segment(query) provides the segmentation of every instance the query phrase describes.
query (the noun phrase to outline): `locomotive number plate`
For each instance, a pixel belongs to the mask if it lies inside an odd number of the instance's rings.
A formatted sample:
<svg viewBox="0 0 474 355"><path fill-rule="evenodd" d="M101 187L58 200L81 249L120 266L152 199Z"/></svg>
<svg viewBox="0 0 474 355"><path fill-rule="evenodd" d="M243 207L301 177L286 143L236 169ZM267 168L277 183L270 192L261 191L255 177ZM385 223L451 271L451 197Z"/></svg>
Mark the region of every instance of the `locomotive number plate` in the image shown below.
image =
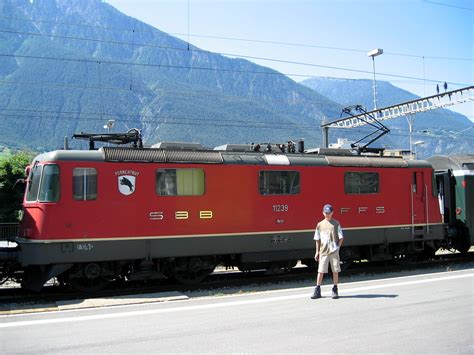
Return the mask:
<svg viewBox="0 0 474 355"><path fill-rule="evenodd" d="M273 212L288 212L289 208L290 207L286 204L275 204L277 205L273 205L272 208Z"/></svg>
<svg viewBox="0 0 474 355"><path fill-rule="evenodd" d="M90 243L78 243L80 244L76 244L76 250L81 251L89 251L93 249L94 247L94 245Z"/></svg>

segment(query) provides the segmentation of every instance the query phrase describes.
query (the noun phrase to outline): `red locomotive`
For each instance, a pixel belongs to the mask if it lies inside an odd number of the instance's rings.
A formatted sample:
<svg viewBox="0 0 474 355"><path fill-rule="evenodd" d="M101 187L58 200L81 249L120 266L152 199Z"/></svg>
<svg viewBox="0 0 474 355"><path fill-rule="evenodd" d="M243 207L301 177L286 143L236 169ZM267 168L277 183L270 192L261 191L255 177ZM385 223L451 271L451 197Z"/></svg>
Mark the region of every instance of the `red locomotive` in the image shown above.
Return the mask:
<svg viewBox="0 0 474 355"><path fill-rule="evenodd" d="M367 259L389 259L417 254L432 255L445 241L445 229L432 167L427 161L407 161L400 158L353 155L350 151L326 149L304 152L302 145L270 145L263 147L247 145L222 147L218 150L206 150L192 143L145 148L106 147L87 151L60 150L38 155L31 164L24 201L24 213L14 256L3 257L4 265L14 263L24 271L22 287L38 291L52 276L83 290L95 290L116 278L141 279L171 277L183 283L201 282L217 265L236 266L242 270L291 268L300 260L308 265L314 260L314 226L321 217L321 206L328 202L335 206L335 218L341 222L346 238L340 257L344 261Z"/></svg>

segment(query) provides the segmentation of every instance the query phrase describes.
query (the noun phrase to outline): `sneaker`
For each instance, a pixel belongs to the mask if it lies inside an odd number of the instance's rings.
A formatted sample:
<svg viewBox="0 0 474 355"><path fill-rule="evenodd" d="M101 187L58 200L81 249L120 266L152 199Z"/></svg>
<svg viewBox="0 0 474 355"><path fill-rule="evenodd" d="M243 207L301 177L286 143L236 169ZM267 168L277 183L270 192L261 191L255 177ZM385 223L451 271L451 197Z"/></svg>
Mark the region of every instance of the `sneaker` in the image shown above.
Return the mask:
<svg viewBox="0 0 474 355"><path fill-rule="evenodd" d="M338 290L337 285L334 285L332 289L332 297L333 299L337 299L338 297Z"/></svg>
<svg viewBox="0 0 474 355"><path fill-rule="evenodd" d="M320 286L316 286L313 294L311 297L311 299L316 299L321 298L321 291Z"/></svg>

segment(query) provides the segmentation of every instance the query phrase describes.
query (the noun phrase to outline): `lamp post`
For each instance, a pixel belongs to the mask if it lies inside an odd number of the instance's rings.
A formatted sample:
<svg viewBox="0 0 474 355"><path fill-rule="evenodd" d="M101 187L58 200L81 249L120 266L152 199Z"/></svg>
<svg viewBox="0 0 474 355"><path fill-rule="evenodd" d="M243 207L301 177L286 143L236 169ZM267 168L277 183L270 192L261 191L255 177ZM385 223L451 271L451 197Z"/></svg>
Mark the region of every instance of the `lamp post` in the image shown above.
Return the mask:
<svg viewBox="0 0 474 355"><path fill-rule="evenodd" d="M105 129L107 129L107 133L110 133L110 130L114 127L115 123L115 120L111 119L109 120L108 120L106 124L102 127Z"/></svg>
<svg viewBox="0 0 474 355"><path fill-rule="evenodd" d="M378 49L374 49L368 52L367 55L368 56L372 58L373 70L373 87L374 105L374 110L378 109L377 108L376 89L375 69L375 57L380 55L383 54L383 49L377 48Z"/></svg>
<svg viewBox="0 0 474 355"><path fill-rule="evenodd" d="M109 120L108 120L106 124L102 127L105 129L107 129L107 133L110 134L110 130L113 128L115 124L115 120L111 119ZM107 143L107 146L109 146L109 143Z"/></svg>
<svg viewBox="0 0 474 355"><path fill-rule="evenodd" d="M422 145L425 144L425 141L419 140L421 141L417 141L413 143L414 147L414 158L416 161L417 157L417 147L418 145Z"/></svg>

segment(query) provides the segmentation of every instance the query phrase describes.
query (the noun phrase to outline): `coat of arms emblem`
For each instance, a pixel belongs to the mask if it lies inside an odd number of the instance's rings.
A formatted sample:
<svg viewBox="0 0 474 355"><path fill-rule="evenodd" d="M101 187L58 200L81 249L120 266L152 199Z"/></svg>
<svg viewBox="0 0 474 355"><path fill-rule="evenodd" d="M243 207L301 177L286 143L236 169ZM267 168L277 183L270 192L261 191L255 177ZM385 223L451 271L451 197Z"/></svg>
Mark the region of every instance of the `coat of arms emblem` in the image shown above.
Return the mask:
<svg viewBox="0 0 474 355"><path fill-rule="evenodd" d="M136 184L136 176L132 175L119 175L117 176L118 182L118 188L120 192L124 195L130 195L134 193L135 192Z"/></svg>

